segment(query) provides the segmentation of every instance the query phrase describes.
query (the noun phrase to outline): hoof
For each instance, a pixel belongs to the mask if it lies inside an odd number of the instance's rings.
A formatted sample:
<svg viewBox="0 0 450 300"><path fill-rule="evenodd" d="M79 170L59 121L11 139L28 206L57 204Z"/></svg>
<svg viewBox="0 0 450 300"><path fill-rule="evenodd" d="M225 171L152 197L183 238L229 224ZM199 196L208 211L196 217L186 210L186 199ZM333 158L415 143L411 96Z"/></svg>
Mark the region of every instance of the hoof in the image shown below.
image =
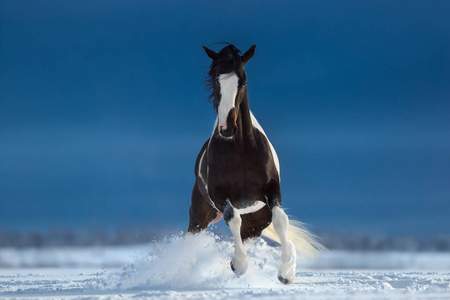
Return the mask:
<svg viewBox="0 0 450 300"><path fill-rule="evenodd" d="M237 269L233 263L233 261L231 261L230 264L230 266L232 270L236 275L238 277L239 277L246 273L248 265L247 264L246 262L245 264L241 269Z"/></svg>
<svg viewBox="0 0 450 300"><path fill-rule="evenodd" d="M282 283L286 285L291 284L293 282L293 278L290 280L286 278L281 277L283 276L278 275L278 280Z"/></svg>
<svg viewBox="0 0 450 300"><path fill-rule="evenodd" d="M231 268L233 272L236 272L236 270L234 266L232 260L230 263Z"/></svg>

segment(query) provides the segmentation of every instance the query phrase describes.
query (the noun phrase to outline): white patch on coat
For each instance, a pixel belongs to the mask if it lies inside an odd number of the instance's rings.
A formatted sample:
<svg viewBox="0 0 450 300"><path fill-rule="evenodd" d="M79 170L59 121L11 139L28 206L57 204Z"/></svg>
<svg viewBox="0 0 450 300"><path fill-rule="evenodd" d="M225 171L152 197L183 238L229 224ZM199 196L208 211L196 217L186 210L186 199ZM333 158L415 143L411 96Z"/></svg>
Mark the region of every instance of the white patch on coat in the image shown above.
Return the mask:
<svg viewBox="0 0 450 300"><path fill-rule="evenodd" d="M221 98L218 109L218 120L219 124L223 129L227 129L227 120L229 113L235 106L235 101L238 89L238 83L239 79L237 75L233 72L228 74L221 74L219 77L219 82L220 88Z"/></svg>
<svg viewBox="0 0 450 300"><path fill-rule="evenodd" d="M279 179L281 182L280 175L280 169L279 160L276 152L273 146L265 133L263 129L251 111L250 112L251 116L251 120L253 127L254 127L260 131L266 138L269 144L272 155L274 162L275 165L278 172Z"/></svg>
<svg viewBox="0 0 450 300"><path fill-rule="evenodd" d="M237 209L240 215L248 214L256 212L263 208L266 204L264 202L260 201L255 201L253 205L243 208L241 208Z"/></svg>
<svg viewBox="0 0 450 300"><path fill-rule="evenodd" d="M204 156L206 152L206 149L205 149L202 154L199 164L199 169L198 173L199 173L198 175L204 185L207 191L207 185L202 175L202 171L201 173L202 168L202 164Z"/></svg>
<svg viewBox="0 0 450 300"><path fill-rule="evenodd" d="M202 174L202 167L203 159L207 150L208 149L205 149L202 154L201 159L200 158L198 169L199 169L198 174L198 175L202 182L205 188L207 195L207 199L206 199L212 207L218 211L219 211L212 200L209 195L209 192L207 182L203 177ZM207 167L207 174L209 170L208 164Z"/></svg>

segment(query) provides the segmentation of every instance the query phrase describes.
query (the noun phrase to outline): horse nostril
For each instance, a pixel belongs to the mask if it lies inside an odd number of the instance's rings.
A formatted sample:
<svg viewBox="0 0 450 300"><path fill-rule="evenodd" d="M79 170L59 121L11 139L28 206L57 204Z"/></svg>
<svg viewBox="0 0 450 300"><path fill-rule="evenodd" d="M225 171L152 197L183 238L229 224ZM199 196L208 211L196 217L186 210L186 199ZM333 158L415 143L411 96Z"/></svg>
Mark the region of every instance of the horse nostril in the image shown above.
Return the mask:
<svg viewBox="0 0 450 300"><path fill-rule="evenodd" d="M219 124L219 134L224 137L230 137L234 136L237 132L237 126L229 126L225 128L225 126L220 126Z"/></svg>

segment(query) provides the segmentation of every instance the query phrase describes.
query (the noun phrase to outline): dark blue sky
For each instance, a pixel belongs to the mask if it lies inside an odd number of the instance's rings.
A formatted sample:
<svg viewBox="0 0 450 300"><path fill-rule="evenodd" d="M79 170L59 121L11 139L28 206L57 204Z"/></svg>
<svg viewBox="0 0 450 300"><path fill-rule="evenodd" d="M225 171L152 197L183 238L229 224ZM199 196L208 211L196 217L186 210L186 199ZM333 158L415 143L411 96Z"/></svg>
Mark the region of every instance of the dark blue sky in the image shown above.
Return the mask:
<svg viewBox="0 0 450 300"><path fill-rule="evenodd" d="M281 4L270 1L109 1L0 1L0 229L26 229L61 227L112 226L145 226L158 223L186 227L195 157L212 129L214 115L203 86L205 73L210 62L201 45L220 50L214 42L229 41L244 51L253 44L257 45L255 56L247 66L250 106L269 136L280 157L284 203L289 213L317 229L365 231L406 234L448 234L450 226L450 34L450 3L445 1L286 1Z"/></svg>

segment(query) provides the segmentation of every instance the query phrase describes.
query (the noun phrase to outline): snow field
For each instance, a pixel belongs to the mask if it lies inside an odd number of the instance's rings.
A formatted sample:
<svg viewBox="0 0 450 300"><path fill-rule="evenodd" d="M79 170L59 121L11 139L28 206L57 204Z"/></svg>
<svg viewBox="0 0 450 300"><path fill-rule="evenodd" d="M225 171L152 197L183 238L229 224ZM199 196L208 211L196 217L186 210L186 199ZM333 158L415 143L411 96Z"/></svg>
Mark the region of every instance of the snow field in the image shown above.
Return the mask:
<svg viewBox="0 0 450 300"><path fill-rule="evenodd" d="M389 298L402 299L421 298L450 298L450 253L371 253L329 252L313 260L299 259L296 279L289 287L280 283L276 277L280 261L280 248L269 246L262 238L246 242L249 263L248 272L238 279L228 266L233 252L233 243L206 232L190 238L175 236L158 243L138 246L100 249L26 249L20 250L6 249L0 250L0 264L4 266L9 262L9 268L0 268L0 297L71 299L86 297L91 299L151 298L164 299L208 299L212 297L219 299L231 298L258 299L272 298L293 299L302 296L321 299L356 299Z"/></svg>

